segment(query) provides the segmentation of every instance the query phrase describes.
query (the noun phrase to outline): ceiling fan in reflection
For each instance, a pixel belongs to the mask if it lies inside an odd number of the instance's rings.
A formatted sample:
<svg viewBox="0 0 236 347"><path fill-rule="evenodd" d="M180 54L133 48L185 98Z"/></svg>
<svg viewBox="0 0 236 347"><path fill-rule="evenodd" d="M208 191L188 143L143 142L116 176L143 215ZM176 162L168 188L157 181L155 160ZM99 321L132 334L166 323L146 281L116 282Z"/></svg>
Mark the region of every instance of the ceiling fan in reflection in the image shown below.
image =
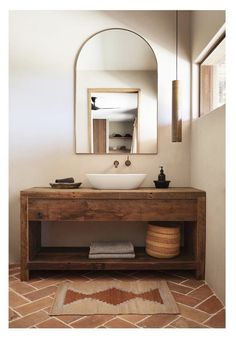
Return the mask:
<svg viewBox="0 0 236 347"><path fill-rule="evenodd" d="M91 97L92 102L91 104L91 108L92 110L107 109L117 109L121 107L104 107L100 108L102 107L97 107L95 103L96 103L96 101L97 97Z"/></svg>

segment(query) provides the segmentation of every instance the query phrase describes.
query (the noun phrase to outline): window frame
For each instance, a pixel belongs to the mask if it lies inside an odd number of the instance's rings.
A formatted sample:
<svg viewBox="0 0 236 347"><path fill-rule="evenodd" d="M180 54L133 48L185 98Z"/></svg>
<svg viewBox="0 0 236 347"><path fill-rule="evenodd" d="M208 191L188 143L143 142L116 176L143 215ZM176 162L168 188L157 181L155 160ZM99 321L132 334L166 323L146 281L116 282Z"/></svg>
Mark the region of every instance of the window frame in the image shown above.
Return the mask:
<svg viewBox="0 0 236 347"><path fill-rule="evenodd" d="M223 33L216 41L206 53L203 57L198 63L198 90L199 88L198 93L198 108L199 112L198 113L198 117L200 117L205 115L207 114L201 114L201 66L203 63L210 55L218 46L226 37L226 31L223 32Z"/></svg>

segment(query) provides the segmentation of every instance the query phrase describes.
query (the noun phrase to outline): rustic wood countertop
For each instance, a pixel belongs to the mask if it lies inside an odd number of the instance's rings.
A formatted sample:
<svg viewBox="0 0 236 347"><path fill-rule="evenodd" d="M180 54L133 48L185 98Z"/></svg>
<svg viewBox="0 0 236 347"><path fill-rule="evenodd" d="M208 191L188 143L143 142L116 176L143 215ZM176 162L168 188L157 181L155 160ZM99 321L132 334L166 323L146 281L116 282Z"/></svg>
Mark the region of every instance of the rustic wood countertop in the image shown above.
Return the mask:
<svg viewBox="0 0 236 347"><path fill-rule="evenodd" d="M64 199L131 199L194 199L207 195L204 191L194 188L190 187L173 187L165 189L147 188L143 188L128 190L102 190L91 188L65 189L58 189L47 187L34 187L20 191L22 196L27 196L30 198L55 199L59 198Z"/></svg>

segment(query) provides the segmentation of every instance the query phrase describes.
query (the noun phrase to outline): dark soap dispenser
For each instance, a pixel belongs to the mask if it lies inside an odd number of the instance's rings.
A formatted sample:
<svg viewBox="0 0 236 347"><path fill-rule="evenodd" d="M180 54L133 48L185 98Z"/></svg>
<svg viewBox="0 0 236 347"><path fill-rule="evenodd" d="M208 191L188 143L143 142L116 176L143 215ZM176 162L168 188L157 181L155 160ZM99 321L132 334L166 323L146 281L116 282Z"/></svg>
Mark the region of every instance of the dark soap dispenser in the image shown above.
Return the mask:
<svg viewBox="0 0 236 347"><path fill-rule="evenodd" d="M160 172L158 176L158 181L163 181L161 182L165 181L165 176L163 168L163 166L160 166Z"/></svg>
<svg viewBox="0 0 236 347"><path fill-rule="evenodd" d="M158 188L168 188L169 186L170 181L165 179L167 178L166 177L164 173L163 166L160 166L160 172L158 176L158 180L154 180L155 187Z"/></svg>

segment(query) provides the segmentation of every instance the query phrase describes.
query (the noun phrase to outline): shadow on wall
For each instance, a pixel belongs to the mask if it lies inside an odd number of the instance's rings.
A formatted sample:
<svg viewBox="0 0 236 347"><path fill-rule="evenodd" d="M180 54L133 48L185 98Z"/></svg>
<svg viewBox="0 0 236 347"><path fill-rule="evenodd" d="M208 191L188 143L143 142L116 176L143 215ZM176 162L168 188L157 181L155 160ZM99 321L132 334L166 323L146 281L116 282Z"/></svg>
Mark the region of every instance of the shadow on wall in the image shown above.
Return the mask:
<svg viewBox="0 0 236 347"><path fill-rule="evenodd" d="M125 27L135 31L141 32L144 37L152 41L166 49L170 51L173 51L175 37L173 35L173 42L170 40L166 40L163 36L163 32L170 32L175 30L175 11L155 11L102 11L106 16L111 17L115 20L121 22L121 27ZM173 24L170 20L170 12L173 12ZM156 23L158 22L158 28Z"/></svg>
<svg viewBox="0 0 236 347"><path fill-rule="evenodd" d="M171 53L175 54L174 49L175 51L175 11L158 11L152 10L150 11L102 11L106 16L111 17L117 21L121 22L121 27L124 27L142 34L144 38L167 50ZM189 11L179 11L179 33L183 38L188 40L188 31L185 26L189 19L186 15ZM186 47L186 45L181 45L181 51L178 56L184 59L189 60L189 51ZM165 39L165 35L162 34L167 32L168 39ZM173 40L168 36L171 32ZM183 14L184 20L182 20L181 16ZM170 21L170 14L172 19ZM158 59L158 53L157 55L157 61Z"/></svg>
<svg viewBox="0 0 236 347"><path fill-rule="evenodd" d="M19 198L19 194L15 195L10 195L9 200L9 207L10 205L9 212L9 252L10 262L19 263L20 249L20 209ZM11 258L14 254L14 258L12 260Z"/></svg>
<svg viewBox="0 0 236 347"><path fill-rule="evenodd" d="M48 223L43 223L42 234L42 242L43 246L63 246L72 247L83 246L81 247L89 246L92 241L113 241L124 240L131 241L136 246L143 246L145 242L147 223L143 222L65 222L61 223L53 222ZM65 229L66 233L66 239L65 236Z"/></svg>

